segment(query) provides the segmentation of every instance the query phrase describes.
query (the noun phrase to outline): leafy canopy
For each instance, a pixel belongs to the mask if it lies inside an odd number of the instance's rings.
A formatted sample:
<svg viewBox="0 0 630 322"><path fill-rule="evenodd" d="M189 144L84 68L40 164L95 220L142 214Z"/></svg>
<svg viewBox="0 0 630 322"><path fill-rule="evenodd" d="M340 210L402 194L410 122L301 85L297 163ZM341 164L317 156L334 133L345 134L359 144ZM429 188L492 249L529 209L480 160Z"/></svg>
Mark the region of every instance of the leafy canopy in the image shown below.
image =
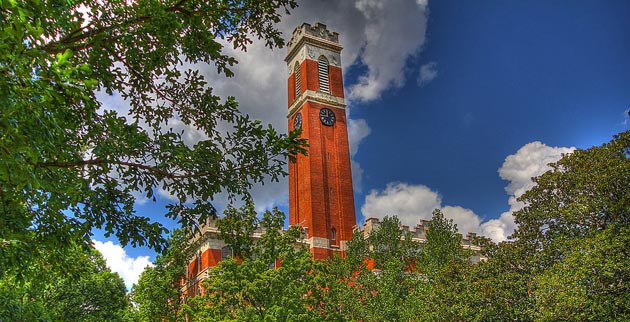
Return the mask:
<svg viewBox="0 0 630 322"><path fill-rule="evenodd" d="M219 73L231 76L230 67L238 62L221 51L225 44L244 51L254 38L262 39L269 47L282 46L284 41L275 26L282 14L296 6L295 0L230 0L210 1L188 0L89 1L73 0L2 0L0 4L0 205L3 223L0 227L0 272L21 274L23 259L63 248L69 239L79 239L87 246L93 227L115 235L122 244L145 245L159 249L164 247L163 226L135 213L133 207L138 198L155 199L156 190L161 189L177 199L168 206L166 216L178 219L186 228L216 213L211 199L221 191L232 197L246 196L252 184L268 178L275 180L284 175L285 158L304 151L296 133L285 136L239 113L235 99L217 97L193 64L212 64ZM119 106L104 107L97 97L109 94L125 99ZM173 129L177 126L204 133L199 142L186 141L185 131Z"/></svg>
<svg viewBox="0 0 630 322"><path fill-rule="evenodd" d="M303 233L296 226L283 231L285 214L275 209L264 213L260 219L256 219L251 204L238 209L232 208L226 211L227 222L222 224L224 228L230 227L236 229L223 232L228 237L225 241L239 257L229 257L208 271L208 277L202 284L204 293L188 299L182 307L180 319L195 321L321 321L312 312L312 297L307 294L313 289L314 271L314 262L308 249L297 242ZM251 235L245 235L258 229L264 231L258 240L254 241ZM238 227L233 226L235 218L251 218L240 223Z"/></svg>
<svg viewBox="0 0 630 322"><path fill-rule="evenodd" d="M126 290L124 282L118 273L111 272L101 254L95 249L87 249L74 245L68 245L68 255L65 260L77 266L71 273L56 271L50 271L24 283L17 283L15 276L5 276L0 279L0 321L88 321L92 322L101 321L126 321L131 306L126 294Z"/></svg>

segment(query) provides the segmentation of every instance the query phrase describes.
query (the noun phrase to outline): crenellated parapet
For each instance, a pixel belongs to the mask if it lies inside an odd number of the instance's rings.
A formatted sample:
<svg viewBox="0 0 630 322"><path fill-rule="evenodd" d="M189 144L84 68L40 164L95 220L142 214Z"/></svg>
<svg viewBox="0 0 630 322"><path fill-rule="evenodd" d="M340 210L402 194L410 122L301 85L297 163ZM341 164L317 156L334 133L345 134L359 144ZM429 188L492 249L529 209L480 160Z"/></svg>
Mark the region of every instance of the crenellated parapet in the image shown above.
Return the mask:
<svg viewBox="0 0 630 322"><path fill-rule="evenodd" d="M411 234L413 240L421 244L421 245L427 242L427 234L431 220L420 219L418 224L411 228L406 225L401 225L400 229ZM462 248L473 251L473 255L470 259L475 262L486 259L480 255L481 247L473 243L475 238L477 237L477 234L473 232L469 232L464 236L462 236ZM355 226L355 231L362 232L365 239L373 232L379 229L381 223L379 219L371 217L365 220L363 227Z"/></svg>
<svg viewBox="0 0 630 322"><path fill-rule="evenodd" d="M304 23L294 29L292 36L287 45L288 49L288 56L291 56L295 49L300 47L300 42L305 38L307 38L321 46L326 47L331 47L341 50L341 46L339 43L339 34L336 32L332 32L328 30L326 25L319 22L312 26L308 23Z"/></svg>

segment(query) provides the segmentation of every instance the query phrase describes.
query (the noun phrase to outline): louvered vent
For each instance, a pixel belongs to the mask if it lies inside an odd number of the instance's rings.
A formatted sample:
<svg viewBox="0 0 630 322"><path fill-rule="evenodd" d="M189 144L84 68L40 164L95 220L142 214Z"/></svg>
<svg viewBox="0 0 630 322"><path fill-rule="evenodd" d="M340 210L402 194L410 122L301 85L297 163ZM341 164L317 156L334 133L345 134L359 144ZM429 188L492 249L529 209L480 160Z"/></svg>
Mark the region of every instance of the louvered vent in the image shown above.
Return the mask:
<svg viewBox="0 0 630 322"><path fill-rule="evenodd" d="M300 72L300 67L298 63L296 63L295 66L295 90L295 98L297 99L301 93L301 89Z"/></svg>
<svg viewBox="0 0 630 322"><path fill-rule="evenodd" d="M326 93L330 93L329 85L328 68L328 63L327 59L323 56L320 56L318 63L319 85L320 91Z"/></svg>

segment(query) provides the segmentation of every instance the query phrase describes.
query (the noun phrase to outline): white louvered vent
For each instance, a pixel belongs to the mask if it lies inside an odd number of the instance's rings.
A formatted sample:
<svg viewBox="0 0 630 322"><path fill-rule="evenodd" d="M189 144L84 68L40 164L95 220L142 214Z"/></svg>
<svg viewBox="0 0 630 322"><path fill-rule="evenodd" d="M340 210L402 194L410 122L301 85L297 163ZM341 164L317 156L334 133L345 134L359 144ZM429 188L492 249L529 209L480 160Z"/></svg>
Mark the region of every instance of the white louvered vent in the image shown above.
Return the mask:
<svg viewBox="0 0 630 322"><path fill-rule="evenodd" d="M297 99L299 96L301 92L300 70L300 65L296 62L295 67L295 98Z"/></svg>
<svg viewBox="0 0 630 322"><path fill-rule="evenodd" d="M321 57L318 60L318 73L319 85L320 91L326 93L330 94L329 84L328 69L328 63L327 59L323 56L319 56Z"/></svg>

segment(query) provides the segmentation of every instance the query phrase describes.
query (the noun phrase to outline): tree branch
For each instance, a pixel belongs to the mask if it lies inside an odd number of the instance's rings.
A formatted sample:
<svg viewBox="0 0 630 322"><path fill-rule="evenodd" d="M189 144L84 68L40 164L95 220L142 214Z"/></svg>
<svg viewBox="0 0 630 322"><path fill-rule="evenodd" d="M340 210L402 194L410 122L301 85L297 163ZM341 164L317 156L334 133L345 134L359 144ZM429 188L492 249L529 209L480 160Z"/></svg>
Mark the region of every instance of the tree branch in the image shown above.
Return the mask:
<svg viewBox="0 0 630 322"><path fill-rule="evenodd" d="M91 48L94 44L90 43L77 44L71 47L70 44L83 41L95 35L101 34L106 32L144 23L154 18L153 16L147 15L135 17L117 24L114 24L93 29L87 30L77 35L81 31L87 27L82 27L71 32L64 37L56 41L51 42L40 48L50 54L54 54L62 52L66 49L71 49L75 51ZM189 16L193 15L204 14L211 15L223 11L232 13L245 12L249 9L245 7L231 8L227 7L219 8L215 10L203 10L191 11L187 10L182 6L189 0L181 0L172 6L165 9L166 12L179 13ZM109 37L106 42L116 41L115 37Z"/></svg>
<svg viewBox="0 0 630 322"><path fill-rule="evenodd" d="M89 160L84 160L69 162L46 162L33 164L37 167L44 168L53 167L66 168L81 167L89 165L117 165L141 169L160 175L164 178L169 179L186 179L213 176L217 175L217 171L209 171L187 174L167 172L158 167L134 162L120 161L116 161L101 159L93 159ZM250 163L231 169L236 172L241 172L255 166L257 163ZM280 155L279 153L269 158L272 159Z"/></svg>

